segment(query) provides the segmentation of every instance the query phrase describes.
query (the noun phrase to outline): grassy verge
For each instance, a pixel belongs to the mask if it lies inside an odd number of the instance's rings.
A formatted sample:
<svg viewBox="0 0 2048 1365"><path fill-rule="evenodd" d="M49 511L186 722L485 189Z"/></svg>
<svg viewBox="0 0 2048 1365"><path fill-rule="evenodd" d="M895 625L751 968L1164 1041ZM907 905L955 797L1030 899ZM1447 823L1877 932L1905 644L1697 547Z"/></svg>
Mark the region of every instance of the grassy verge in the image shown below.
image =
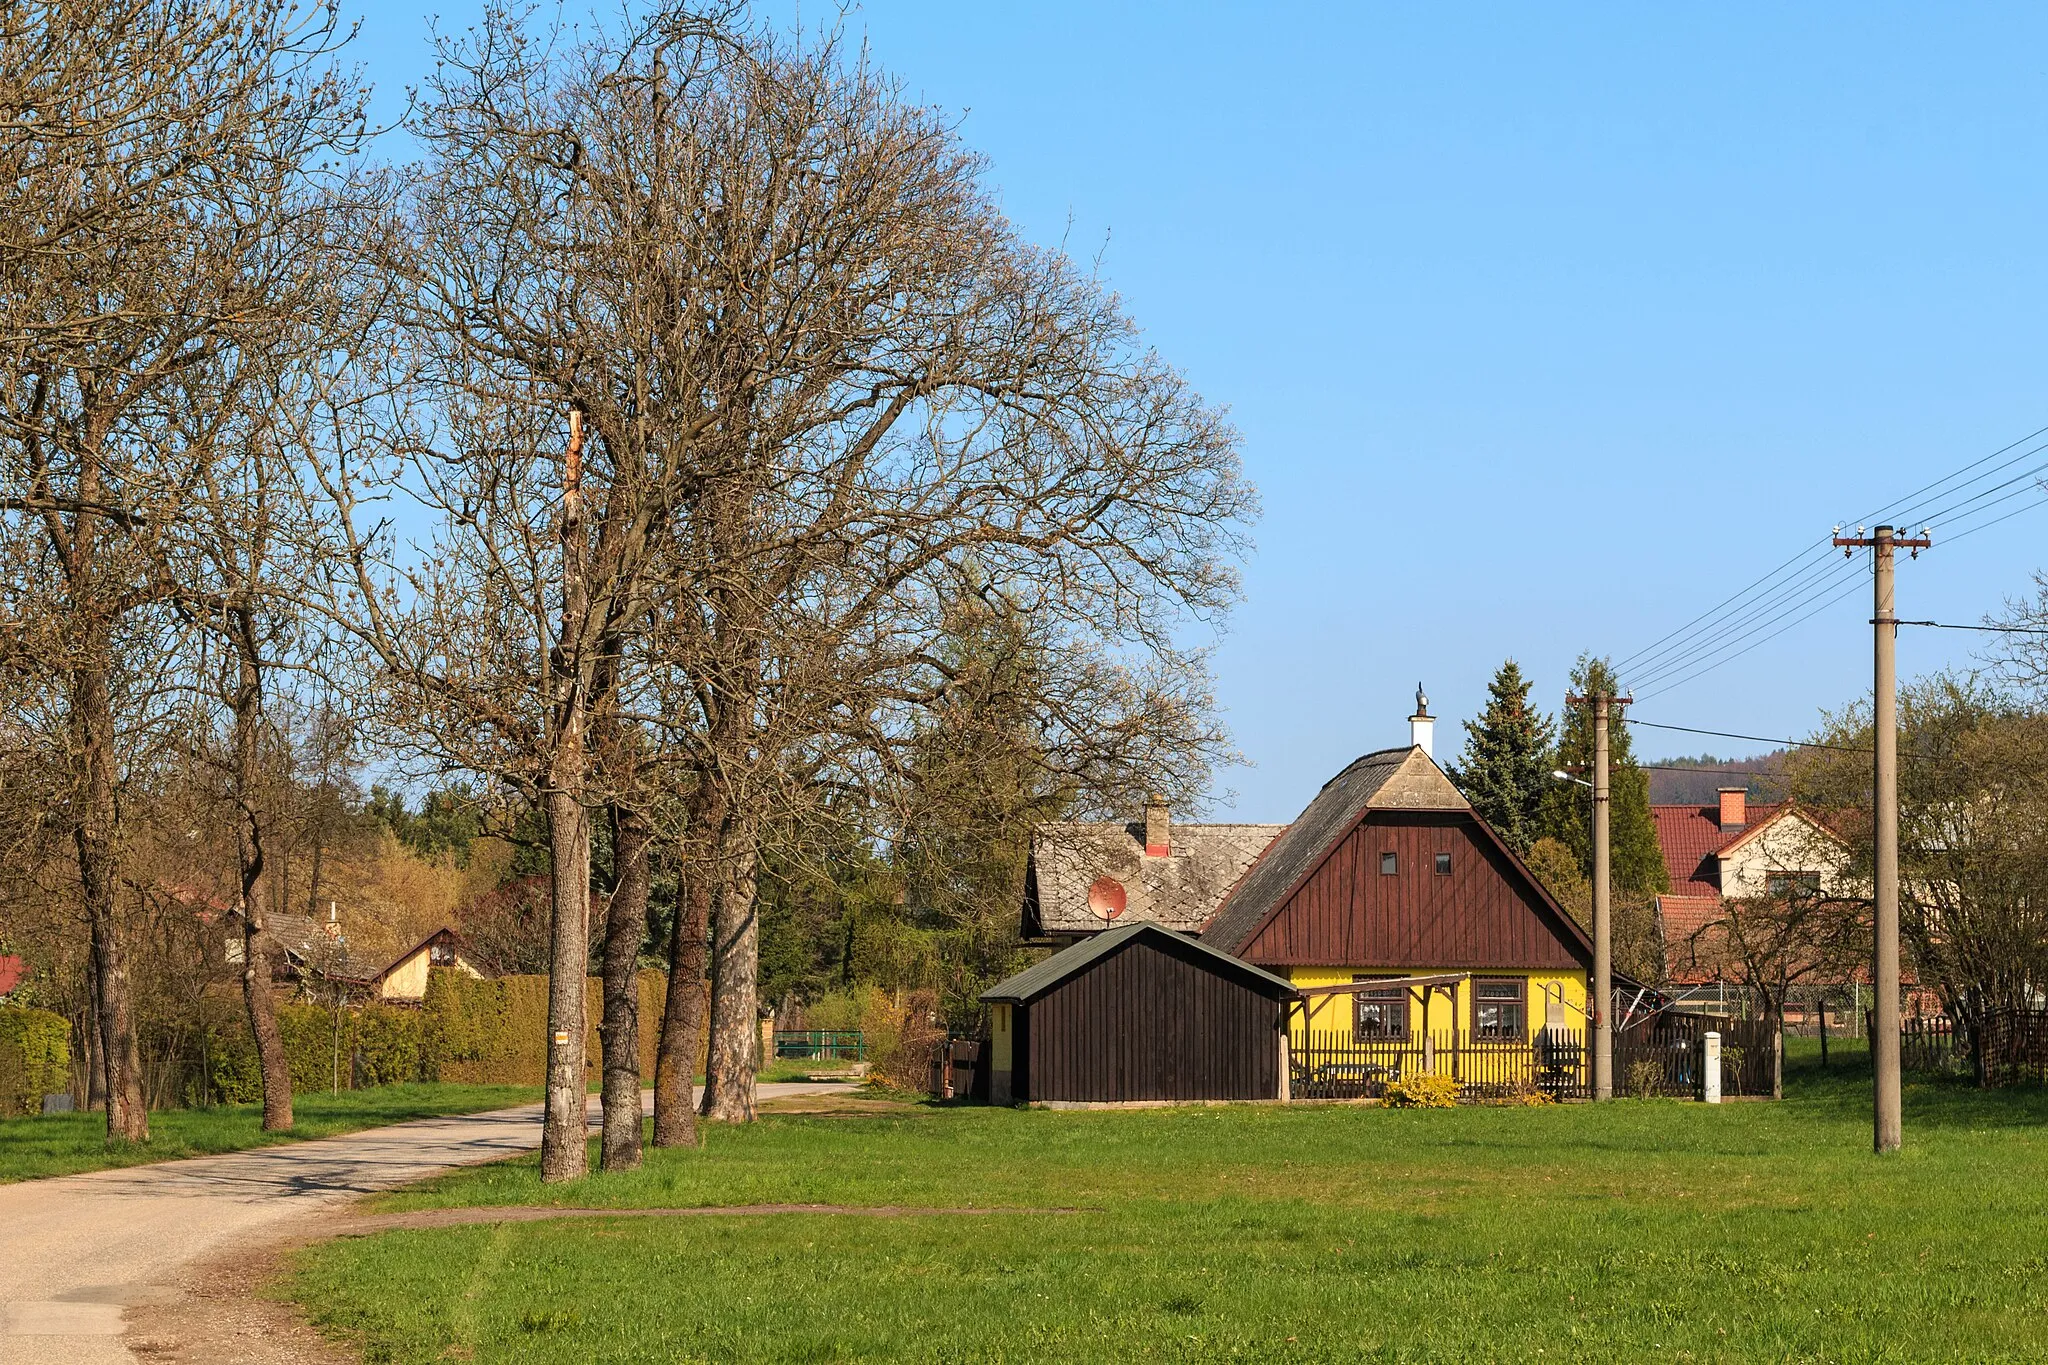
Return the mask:
<svg viewBox="0 0 2048 1365"><path fill-rule="evenodd" d="M260 1132L261 1105L226 1105L205 1109L164 1111L151 1114L152 1139L146 1144L108 1143L104 1116L95 1112L0 1120L0 1183L155 1162L330 1136L432 1116L478 1112L533 1102L541 1095L535 1087L412 1084L366 1089L339 1094L309 1093L294 1097L295 1127L284 1133Z"/></svg>
<svg viewBox="0 0 2048 1365"><path fill-rule="evenodd" d="M1604 1360L1647 1355L1674 1361L2034 1361L2048 1353L2048 1095L1916 1082L1907 1093L1908 1150L1881 1163L1868 1155L1868 1072L1839 1047L1827 1073L1795 1044L1785 1102L1708 1106L1656 1101L1524 1110L1399 1111L1311 1106L1064 1113L901 1107L845 1117L775 1116L742 1130L712 1129L701 1152L654 1153L643 1171L542 1189L530 1159L453 1175L381 1201L388 1208L547 1203L651 1208L751 1203L1082 1208L1082 1213L875 1217L800 1215L502 1224L394 1232L317 1247L302 1257L290 1292L373 1360L676 1361Z"/></svg>

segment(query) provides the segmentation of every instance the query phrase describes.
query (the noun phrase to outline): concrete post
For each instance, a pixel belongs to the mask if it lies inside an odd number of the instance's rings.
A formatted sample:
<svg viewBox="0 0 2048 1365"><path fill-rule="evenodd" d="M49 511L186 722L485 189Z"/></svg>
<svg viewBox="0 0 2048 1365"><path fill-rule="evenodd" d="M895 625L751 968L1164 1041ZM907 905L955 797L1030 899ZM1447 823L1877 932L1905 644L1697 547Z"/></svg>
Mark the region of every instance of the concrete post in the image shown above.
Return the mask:
<svg viewBox="0 0 2048 1365"><path fill-rule="evenodd" d="M1722 1096L1722 1073L1721 1036L1718 1031L1709 1031L1703 1036L1701 1065L1702 1085L1702 1098L1705 1103L1720 1104Z"/></svg>
<svg viewBox="0 0 2048 1365"><path fill-rule="evenodd" d="M1613 1092L1612 1071L1611 887L1609 736L1609 698L1603 695L1592 698L1594 733L1594 777L1592 827L1593 853L1593 912L1594 968L1589 1015L1593 1037L1593 1084L1595 1101L1610 1101Z"/></svg>

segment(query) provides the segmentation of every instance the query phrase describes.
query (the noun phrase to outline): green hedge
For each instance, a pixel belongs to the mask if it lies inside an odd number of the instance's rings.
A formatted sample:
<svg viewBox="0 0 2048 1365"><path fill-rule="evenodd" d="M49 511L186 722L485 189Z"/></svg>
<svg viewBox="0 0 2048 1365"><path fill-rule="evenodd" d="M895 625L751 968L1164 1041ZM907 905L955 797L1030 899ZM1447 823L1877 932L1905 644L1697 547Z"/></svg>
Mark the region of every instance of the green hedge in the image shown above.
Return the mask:
<svg viewBox="0 0 2048 1365"><path fill-rule="evenodd" d="M70 1082L69 1022L62 1016L48 1011L15 1006L0 1006L0 1117L39 1113L43 1094L68 1090Z"/></svg>
<svg viewBox="0 0 2048 1365"><path fill-rule="evenodd" d="M518 976L485 981L456 971L435 970L420 1008L374 1003L341 1009L311 1004L279 1005L278 1020L295 1092L325 1091L338 1082L345 1089L420 1080L470 1083L538 1085L544 1083L548 980L543 976ZM261 1077L246 1026L212 1044L213 1095L223 1102L252 1102L261 1098ZM665 974L649 970L640 974L642 1076L651 1084L666 986ZM599 1061L600 981L587 981L587 1048L594 1079Z"/></svg>

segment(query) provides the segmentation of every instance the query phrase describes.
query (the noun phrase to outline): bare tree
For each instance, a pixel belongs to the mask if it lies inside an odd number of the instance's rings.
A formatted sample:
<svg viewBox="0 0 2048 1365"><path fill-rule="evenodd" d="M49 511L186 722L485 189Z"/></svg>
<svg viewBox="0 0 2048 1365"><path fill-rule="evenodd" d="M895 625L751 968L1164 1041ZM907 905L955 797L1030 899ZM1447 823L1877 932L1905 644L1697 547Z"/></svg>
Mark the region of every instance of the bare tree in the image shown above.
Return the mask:
<svg viewBox="0 0 2048 1365"><path fill-rule="evenodd" d="M1902 688L1900 700L1900 796L1901 932L1910 963L1922 982L1940 992L1946 1012L1967 1031L1979 1062L1985 1021L2004 1012L2035 1007L2048 987L2048 715L1974 677L1938 675ZM1820 737L1841 749L1805 749L1792 762L1793 791L1801 800L1835 806L1834 826L1850 841L1852 874L1867 881L1870 862L1869 771L1848 749L1868 748L1868 711L1858 706L1833 719Z"/></svg>
<svg viewBox="0 0 2048 1365"><path fill-rule="evenodd" d="M17 177L14 210L0 240L6 347L0 369L0 504L18 537L39 536L49 570L33 608L60 625L61 649L40 659L62 687L69 724L70 818L84 912L92 928L95 992L107 1065L109 1134L138 1141L148 1134L125 952L116 929L121 729L114 693L127 631L166 603L165 540L183 512L206 456L178 440L182 379L238 347L261 343L272 318L265 215L317 156L350 150L362 123L361 96L328 61L341 35L331 8L304 14L278 0L188 6L120 0L111 5L48 0L9 6L0 33L0 106L11 112L0 138L0 161Z"/></svg>

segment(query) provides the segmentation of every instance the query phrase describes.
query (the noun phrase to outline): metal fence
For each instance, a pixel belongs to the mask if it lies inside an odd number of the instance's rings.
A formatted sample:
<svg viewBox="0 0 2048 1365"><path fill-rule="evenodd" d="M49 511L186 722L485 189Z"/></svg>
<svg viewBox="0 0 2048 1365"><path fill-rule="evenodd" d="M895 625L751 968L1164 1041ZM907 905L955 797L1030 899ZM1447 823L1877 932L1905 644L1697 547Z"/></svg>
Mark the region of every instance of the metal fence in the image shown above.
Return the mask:
<svg viewBox="0 0 2048 1365"><path fill-rule="evenodd" d="M1982 1085L1989 1087L2048 1084L2048 1009L2013 1009L1988 1012L1980 1025L1981 1067L1977 1066L1968 1032L1944 1015L1901 1020L1901 1065L1904 1070L1950 1074L1976 1073Z"/></svg>
<svg viewBox="0 0 2048 1365"><path fill-rule="evenodd" d="M778 1059L832 1060L866 1061L865 1039L861 1030L774 1030L772 1036L773 1054Z"/></svg>

